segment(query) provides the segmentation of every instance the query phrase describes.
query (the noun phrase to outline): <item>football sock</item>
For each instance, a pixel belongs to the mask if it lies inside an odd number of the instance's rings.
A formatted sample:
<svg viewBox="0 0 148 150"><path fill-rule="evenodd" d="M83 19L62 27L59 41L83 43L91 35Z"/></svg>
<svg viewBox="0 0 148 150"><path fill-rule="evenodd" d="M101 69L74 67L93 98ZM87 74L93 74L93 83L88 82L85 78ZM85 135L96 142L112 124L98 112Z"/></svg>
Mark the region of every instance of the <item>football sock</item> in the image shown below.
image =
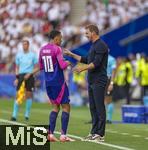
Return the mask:
<svg viewBox="0 0 148 150"><path fill-rule="evenodd" d="M69 118L70 114L66 112L63 111L62 113L61 120L62 127L61 134L67 135L66 134L69 121Z"/></svg>
<svg viewBox="0 0 148 150"><path fill-rule="evenodd" d="M53 134L55 129L56 121L58 114L57 112L53 111L50 113L49 122L49 130L50 134Z"/></svg>

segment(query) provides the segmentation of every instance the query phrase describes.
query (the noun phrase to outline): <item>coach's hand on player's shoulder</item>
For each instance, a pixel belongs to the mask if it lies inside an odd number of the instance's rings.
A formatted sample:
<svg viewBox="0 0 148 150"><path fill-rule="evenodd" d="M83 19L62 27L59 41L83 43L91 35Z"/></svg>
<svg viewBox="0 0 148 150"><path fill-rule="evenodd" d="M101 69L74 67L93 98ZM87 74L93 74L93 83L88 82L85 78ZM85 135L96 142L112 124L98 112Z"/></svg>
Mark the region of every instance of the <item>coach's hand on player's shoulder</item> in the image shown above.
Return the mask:
<svg viewBox="0 0 148 150"><path fill-rule="evenodd" d="M25 75L24 78L26 80L32 75L29 73Z"/></svg>
<svg viewBox="0 0 148 150"><path fill-rule="evenodd" d="M65 55L71 56L72 54L73 53L69 50L68 49L64 49L63 52L64 56Z"/></svg>
<svg viewBox="0 0 148 150"><path fill-rule="evenodd" d="M18 84L18 79L15 79L14 82L14 86L17 86Z"/></svg>

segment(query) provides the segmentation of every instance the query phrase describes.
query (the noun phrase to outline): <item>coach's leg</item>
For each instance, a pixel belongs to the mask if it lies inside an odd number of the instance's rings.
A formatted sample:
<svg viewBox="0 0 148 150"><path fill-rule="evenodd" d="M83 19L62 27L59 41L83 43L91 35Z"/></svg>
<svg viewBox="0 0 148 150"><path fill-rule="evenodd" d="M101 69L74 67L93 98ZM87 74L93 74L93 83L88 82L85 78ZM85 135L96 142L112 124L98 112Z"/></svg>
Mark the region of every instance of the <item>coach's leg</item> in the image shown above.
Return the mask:
<svg viewBox="0 0 148 150"><path fill-rule="evenodd" d="M92 128L90 133L93 134L95 134L98 130L98 120L99 122L97 113L96 109L94 97L92 88L90 85L88 88L89 101L89 105L90 111L92 122Z"/></svg>
<svg viewBox="0 0 148 150"><path fill-rule="evenodd" d="M57 117L60 110L60 105L52 104L53 108L53 109L50 114L49 119L49 132L50 134L54 134L54 132L56 124Z"/></svg>
<svg viewBox="0 0 148 150"><path fill-rule="evenodd" d="M105 134L106 117L105 104L104 105L105 94L105 87L103 87L98 84L94 84L93 87L93 91L95 103L97 114L99 120L98 125L98 131L95 133L101 135L99 136L104 136Z"/></svg>

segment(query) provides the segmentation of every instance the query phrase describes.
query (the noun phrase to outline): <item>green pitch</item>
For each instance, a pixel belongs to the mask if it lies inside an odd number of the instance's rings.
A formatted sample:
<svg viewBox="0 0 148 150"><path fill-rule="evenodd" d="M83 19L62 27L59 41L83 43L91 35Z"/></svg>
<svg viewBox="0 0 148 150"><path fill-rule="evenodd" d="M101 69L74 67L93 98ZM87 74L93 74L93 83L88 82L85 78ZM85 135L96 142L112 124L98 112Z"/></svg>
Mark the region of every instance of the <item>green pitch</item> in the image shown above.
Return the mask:
<svg viewBox="0 0 148 150"><path fill-rule="evenodd" d="M121 149L128 150L132 149L139 150L147 150L148 148L148 124L112 124L106 126L106 135L104 144L105 145L88 142L84 142L77 139L76 138L76 142L62 143L61 142L51 143L51 150L105 150L110 150ZM80 108L72 108L71 115L68 132L71 136L72 135L79 137L83 137L87 135L90 129L90 125L88 124L84 124L84 122L86 122L90 120L90 118L89 111L87 107L82 107ZM24 119L24 112L25 104L22 105L20 109L18 119L17 121L25 124L32 125L48 125L49 112L51 111L51 108L49 104L35 103L33 103L30 120L27 123ZM6 120L5 124L9 124L7 120L10 120L12 111L13 104L13 100L5 100L0 99L0 119L2 119ZM121 115L120 108L116 106L116 109L114 113L113 119L118 121L121 120ZM60 131L60 117L58 117L57 126L56 131ZM0 120L0 125L4 124L5 123ZM56 136L59 137L58 133Z"/></svg>

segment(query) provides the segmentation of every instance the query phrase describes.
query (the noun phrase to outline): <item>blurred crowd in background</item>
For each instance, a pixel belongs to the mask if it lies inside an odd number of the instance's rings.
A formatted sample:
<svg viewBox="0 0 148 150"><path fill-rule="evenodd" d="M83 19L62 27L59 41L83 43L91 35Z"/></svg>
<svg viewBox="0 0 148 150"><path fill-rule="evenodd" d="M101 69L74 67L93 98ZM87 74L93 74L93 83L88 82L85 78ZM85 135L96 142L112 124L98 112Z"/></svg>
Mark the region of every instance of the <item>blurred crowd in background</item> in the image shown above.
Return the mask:
<svg viewBox="0 0 148 150"><path fill-rule="evenodd" d="M83 27L87 24L93 23L99 25L99 28L103 34L104 33L128 22L131 20L136 18L148 12L148 1L144 0L87 0L85 8L85 16L80 16L81 22L76 25L72 24L70 20L71 8L71 4L69 0L43 0L45 1L37 0L1 0L0 5L0 67L0 73L14 73L15 63L15 56L17 52L22 50L21 41L24 37L28 37L30 41L30 49L38 54L41 46L48 42L48 34L51 30L56 28L61 30L63 34L63 42L62 46L70 49L71 48L86 42L87 39L83 36ZM118 86L125 86L129 81L130 87L130 91L132 88L133 91L140 87L143 83L144 78L148 76L145 72L147 61L147 57L143 55L137 55L137 57L134 55L129 55L129 59L123 58L117 58L117 69L119 74L123 73L123 79L119 79L117 74L115 84ZM79 75L73 74L68 70L66 74L68 74L68 80L72 93L73 97L78 100L78 103L83 103L87 102L87 94L86 90L87 86L85 81L86 77L86 72ZM125 64L128 59L130 66L130 75L132 80L125 82L121 85L119 80L126 81L127 76L128 72L126 70ZM121 89L120 91L118 91L122 93L120 98L126 98ZM134 92L132 97L138 97L138 95L134 96L139 92ZM144 83L144 85L148 86L148 83ZM80 91L75 93L76 89ZM144 77L141 75L145 74Z"/></svg>
<svg viewBox="0 0 148 150"><path fill-rule="evenodd" d="M92 23L98 24L100 29L103 33L107 31L117 27L123 24L128 22L128 21L146 13L148 9L148 1L144 0L119 0L121 1L115 0L89 0L86 2L86 6L85 10L86 12L84 16L80 16L81 22L76 25L71 24L70 19L71 9L71 5L70 1L66 0L43 0L45 1L37 0L2 0L0 7L0 56L0 71L7 73L13 73L14 68L13 67L15 54L22 49L20 42L23 37L29 37L31 45L30 49L34 51L38 54L40 47L44 44L48 42L47 34L53 29L57 28L61 30L63 34L63 47L71 48L84 42L87 40L84 36L82 36L83 31L83 27L87 24Z"/></svg>

